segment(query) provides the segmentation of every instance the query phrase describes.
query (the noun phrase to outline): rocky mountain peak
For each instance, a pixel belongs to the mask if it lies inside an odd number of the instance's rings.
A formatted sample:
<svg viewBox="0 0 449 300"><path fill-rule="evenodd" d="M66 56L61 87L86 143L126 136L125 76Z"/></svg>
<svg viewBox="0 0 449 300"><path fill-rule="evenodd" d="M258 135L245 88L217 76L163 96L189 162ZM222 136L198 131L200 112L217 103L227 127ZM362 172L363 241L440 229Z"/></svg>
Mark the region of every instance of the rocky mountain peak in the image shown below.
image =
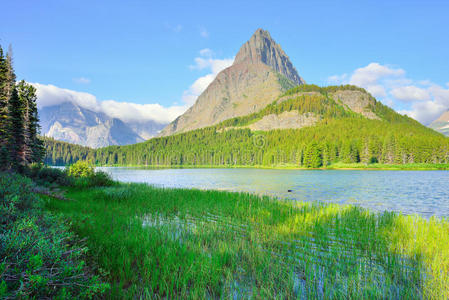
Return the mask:
<svg viewBox="0 0 449 300"><path fill-rule="evenodd" d="M268 31L259 28L252 36L240 49L234 61L234 66L242 63L253 64L261 62L269 66L274 70L282 74L294 83L299 85L305 83L303 79L299 76L297 71L291 62L289 58L282 49L281 46L274 41Z"/></svg>
<svg viewBox="0 0 449 300"><path fill-rule="evenodd" d="M213 125L230 118L246 115L259 111L275 100L287 90L304 83L303 79L299 76L288 57L282 49L271 37L267 30L258 29L250 39L240 49L232 66L222 70L198 98L193 106L162 130L159 136L165 136L188 131Z"/></svg>

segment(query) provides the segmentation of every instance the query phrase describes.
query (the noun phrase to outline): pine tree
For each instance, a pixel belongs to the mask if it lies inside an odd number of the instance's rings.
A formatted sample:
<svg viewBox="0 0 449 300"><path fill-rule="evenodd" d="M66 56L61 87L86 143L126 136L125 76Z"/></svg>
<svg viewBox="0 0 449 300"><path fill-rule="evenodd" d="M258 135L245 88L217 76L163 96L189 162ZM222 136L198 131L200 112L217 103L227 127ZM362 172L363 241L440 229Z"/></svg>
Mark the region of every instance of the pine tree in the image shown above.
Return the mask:
<svg viewBox="0 0 449 300"><path fill-rule="evenodd" d="M310 168L318 168L322 166L322 157L321 150L318 146L316 142L313 142L307 146L304 156L304 166Z"/></svg>
<svg viewBox="0 0 449 300"><path fill-rule="evenodd" d="M16 77L13 66L13 58L12 47L10 44L6 57L6 88L6 93L7 99L11 98L12 96L13 89L15 88Z"/></svg>
<svg viewBox="0 0 449 300"><path fill-rule="evenodd" d="M16 88L14 88L12 92L11 96L9 100L9 114L10 118L9 135L9 149L12 168L16 170L20 171L25 163L25 138L24 115L25 105L19 96Z"/></svg>
<svg viewBox="0 0 449 300"><path fill-rule="evenodd" d="M4 169L8 168L8 160L9 162L8 153L8 144L7 146L8 138L8 101L9 97L8 84L8 74L7 61L3 54L3 50L0 45L0 169Z"/></svg>
<svg viewBox="0 0 449 300"><path fill-rule="evenodd" d="M44 150L43 143L38 137L40 129L37 107L36 102L36 89L31 85L22 80L17 86L18 95L20 99L24 106L24 136L25 140L24 151L24 156L26 163L41 162L44 154Z"/></svg>

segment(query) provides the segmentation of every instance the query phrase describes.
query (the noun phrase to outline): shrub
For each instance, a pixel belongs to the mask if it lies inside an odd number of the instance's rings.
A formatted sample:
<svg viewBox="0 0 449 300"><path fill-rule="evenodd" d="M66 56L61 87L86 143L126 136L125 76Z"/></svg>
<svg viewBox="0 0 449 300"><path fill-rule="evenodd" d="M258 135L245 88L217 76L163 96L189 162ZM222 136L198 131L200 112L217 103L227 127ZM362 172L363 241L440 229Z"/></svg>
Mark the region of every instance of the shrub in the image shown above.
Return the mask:
<svg viewBox="0 0 449 300"><path fill-rule="evenodd" d="M25 211L31 211L40 206L40 201L38 197L31 192L34 185L30 179L18 175L12 174L0 173L0 230L9 223L13 222Z"/></svg>
<svg viewBox="0 0 449 300"><path fill-rule="evenodd" d="M108 173L101 171L96 171L91 175L87 177L80 177L74 178L74 186L78 187L79 188L86 188L100 186L111 186L115 184L115 183L112 179Z"/></svg>
<svg viewBox="0 0 449 300"><path fill-rule="evenodd" d="M75 186L80 188L84 188L98 186L110 186L115 184L114 182L108 173L101 171L95 171L93 166L85 161L79 161L64 170L59 168L53 168L41 165L33 164L27 169L26 174L28 176L39 185L48 186L54 185L67 186Z"/></svg>
<svg viewBox="0 0 449 300"><path fill-rule="evenodd" d="M25 175L29 177L34 181L40 185L48 186L49 185L55 184L64 186L68 186L73 185L73 179L67 175L64 169L54 168L48 167L41 164L33 164L26 170Z"/></svg>
<svg viewBox="0 0 449 300"><path fill-rule="evenodd" d="M90 175L91 186L111 186L115 183L114 182L109 174L103 171L96 171L91 177Z"/></svg>
<svg viewBox="0 0 449 300"><path fill-rule="evenodd" d="M76 177L89 177L93 175L94 175L95 171L94 167L87 161L82 161L80 160L68 167L68 171L67 172L69 176Z"/></svg>

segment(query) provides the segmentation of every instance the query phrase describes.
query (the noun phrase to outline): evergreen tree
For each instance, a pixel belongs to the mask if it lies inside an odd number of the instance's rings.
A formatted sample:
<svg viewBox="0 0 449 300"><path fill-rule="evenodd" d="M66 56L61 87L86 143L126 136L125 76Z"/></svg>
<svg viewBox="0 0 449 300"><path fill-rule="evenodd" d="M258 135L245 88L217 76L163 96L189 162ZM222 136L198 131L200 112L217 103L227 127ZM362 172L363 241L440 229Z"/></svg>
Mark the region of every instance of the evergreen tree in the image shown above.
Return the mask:
<svg viewBox="0 0 449 300"><path fill-rule="evenodd" d="M16 88L14 88L12 92L11 96L9 100L9 114L10 118L9 135L9 147L11 163L12 169L20 171L25 163L25 131L24 116L25 104L19 96Z"/></svg>
<svg viewBox="0 0 449 300"><path fill-rule="evenodd" d="M12 96L13 89L15 88L16 81L16 77L13 66L13 56L12 47L10 44L6 57L6 87L7 99L11 98Z"/></svg>
<svg viewBox="0 0 449 300"><path fill-rule="evenodd" d="M316 142L311 142L306 149L304 156L304 166L308 167L309 168L318 168L322 166L322 157L321 150L318 146Z"/></svg>
<svg viewBox="0 0 449 300"><path fill-rule="evenodd" d="M9 128L8 123L8 101L9 97L8 84L8 74L7 61L3 54L3 50L0 45L0 169L6 169L8 165L9 158L8 157L8 144L7 146L8 138L8 132Z"/></svg>
<svg viewBox="0 0 449 300"><path fill-rule="evenodd" d="M17 86L18 95L21 101L24 105L24 116L25 144L24 149L25 161L28 163L37 162L41 162L44 154L44 148L42 140L38 138L40 128L37 108L36 101L36 89L31 85L22 80Z"/></svg>

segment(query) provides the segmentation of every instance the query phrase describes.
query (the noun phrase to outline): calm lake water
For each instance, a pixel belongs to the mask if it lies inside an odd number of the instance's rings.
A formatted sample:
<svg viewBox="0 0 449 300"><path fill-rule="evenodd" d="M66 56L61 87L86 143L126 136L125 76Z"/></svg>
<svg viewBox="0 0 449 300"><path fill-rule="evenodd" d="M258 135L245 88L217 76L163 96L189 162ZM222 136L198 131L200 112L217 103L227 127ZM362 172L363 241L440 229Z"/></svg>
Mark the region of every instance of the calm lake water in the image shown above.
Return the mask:
<svg viewBox="0 0 449 300"><path fill-rule="evenodd" d="M350 170L281 170L259 169L147 169L115 167L98 168L111 174L114 179L124 182L144 182L157 186L187 188L212 189L234 191L241 191L273 196L300 201L316 201L358 205L377 211L389 210L409 214L419 214L427 218L432 216L449 217L449 171L372 171Z"/></svg>

